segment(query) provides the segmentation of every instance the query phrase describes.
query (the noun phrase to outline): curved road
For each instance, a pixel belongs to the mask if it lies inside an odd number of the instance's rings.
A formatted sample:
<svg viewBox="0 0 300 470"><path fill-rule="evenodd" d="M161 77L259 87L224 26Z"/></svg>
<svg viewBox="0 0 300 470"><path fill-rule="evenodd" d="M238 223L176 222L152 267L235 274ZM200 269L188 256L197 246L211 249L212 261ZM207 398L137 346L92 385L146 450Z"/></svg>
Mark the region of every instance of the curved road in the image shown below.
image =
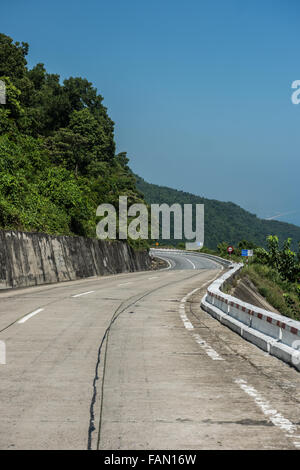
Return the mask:
<svg viewBox="0 0 300 470"><path fill-rule="evenodd" d="M0 449L283 449L300 449L299 414L300 388L299 373L240 338L200 309L200 301L207 286L223 269L214 262L191 254L159 254L167 259L168 267L160 271L122 274L0 293L0 340L6 343L7 365L0 365Z"/></svg>
<svg viewBox="0 0 300 470"><path fill-rule="evenodd" d="M214 268L218 269L222 269L220 265L212 260L199 255L195 253L179 252L173 252L168 250L158 249L152 249L151 252L154 256L164 259L168 264L168 269L179 270L185 270L190 269L201 270L205 269L209 270Z"/></svg>

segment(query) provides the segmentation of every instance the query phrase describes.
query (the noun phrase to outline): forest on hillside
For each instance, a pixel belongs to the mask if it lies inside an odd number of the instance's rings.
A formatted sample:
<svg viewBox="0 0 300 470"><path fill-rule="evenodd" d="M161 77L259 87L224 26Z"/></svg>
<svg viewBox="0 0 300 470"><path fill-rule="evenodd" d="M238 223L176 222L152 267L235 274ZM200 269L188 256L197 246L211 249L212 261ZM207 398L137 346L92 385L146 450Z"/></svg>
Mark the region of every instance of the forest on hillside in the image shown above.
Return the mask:
<svg viewBox="0 0 300 470"><path fill-rule="evenodd" d="M243 209L239 206L231 202L223 202L209 199L185 192L166 187L148 183L140 177L136 175L137 187L144 195L146 201L150 204L154 203L159 204L165 203L171 205L175 203L184 204L204 204L205 214L205 234L204 245L209 248L216 249L219 243L224 242L228 245L237 246L240 241L245 239L257 246L266 247L266 242L267 236L276 234L281 244L288 238L292 238L291 247L298 251L298 243L300 240L300 227L290 224L273 220L263 220ZM175 245L182 241L174 239L170 241ZM160 244L168 244L171 242L162 240ZM183 237L182 242L186 241Z"/></svg>
<svg viewBox="0 0 300 470"><path fill-rule="evenodd" d="M103 98L86 78L72 77L61 81L59 74L48 73L42 63L38 63L32 69L28 68L26 58L30 46L26 43L15 42L10 37L0 33L0 78L6 85L6 104L0 104L0 228L45 232L52 234L77 235L91 237L96 237L96 209L100 203L112 203L117 207L119 195L128 196L128 203L143 202L143 196L137 191L134 177L128 167L128 159L125 152L117 154L114 138L114 124L103 104Z"/></svg>

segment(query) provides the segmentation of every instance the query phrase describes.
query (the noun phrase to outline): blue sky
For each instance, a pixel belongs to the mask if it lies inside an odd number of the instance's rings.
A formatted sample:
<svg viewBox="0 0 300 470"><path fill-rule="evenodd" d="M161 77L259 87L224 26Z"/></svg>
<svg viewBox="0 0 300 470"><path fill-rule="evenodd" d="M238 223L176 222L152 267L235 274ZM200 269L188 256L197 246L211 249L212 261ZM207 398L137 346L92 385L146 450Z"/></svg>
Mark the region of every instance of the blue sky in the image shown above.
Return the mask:
<svg viewBox="0 0 300 470"><path fill-rule="evenodd" d="M132 169L148 181L224 201L232 201L262 217L270 217L280 213L293 212L278 219L300 225L299 190L300 160L300 105L291 104L291 83L300 78L299 42L300 36L299 23L300 3L296 0L233 1L165 0L156 1L111 0L59 1L43 2L35 0L2 0L1 5L1 31L16 40L29 42L30 46L28 62L31 67L38 62L45 63L47 71L60 74L62 79L71 76L87 77L104 97L104 103L116 125L115 132L118 151L127 151Z"/></svg>

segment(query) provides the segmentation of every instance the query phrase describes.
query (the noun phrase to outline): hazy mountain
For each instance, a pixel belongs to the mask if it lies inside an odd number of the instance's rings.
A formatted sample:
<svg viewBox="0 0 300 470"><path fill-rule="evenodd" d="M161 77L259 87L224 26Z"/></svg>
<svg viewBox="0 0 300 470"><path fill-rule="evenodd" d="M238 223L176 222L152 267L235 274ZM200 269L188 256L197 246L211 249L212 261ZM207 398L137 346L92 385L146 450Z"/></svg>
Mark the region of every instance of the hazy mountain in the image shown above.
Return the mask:
<svg viewBox="0 0 300 470"><path fill-rule="evenodd" d="M293 238L292 245L295 250L300 240L300 227L287 223L274 220L263 220L231 202L223 202L202 197L182 191L166 187L148 183L140 177L136 175L137 187L144 195L146 200L149 204L154 203L160 204L165 203L171 205L175 203L186 204L205 204L205 238L204 245L210 248L216 248L217 244L224 241L234 245L243 239L249 240L258 245L264 246L267 235L275 234L279 236L280 242L289 237ZM180 240L172 240L176 245Z"/></svg>

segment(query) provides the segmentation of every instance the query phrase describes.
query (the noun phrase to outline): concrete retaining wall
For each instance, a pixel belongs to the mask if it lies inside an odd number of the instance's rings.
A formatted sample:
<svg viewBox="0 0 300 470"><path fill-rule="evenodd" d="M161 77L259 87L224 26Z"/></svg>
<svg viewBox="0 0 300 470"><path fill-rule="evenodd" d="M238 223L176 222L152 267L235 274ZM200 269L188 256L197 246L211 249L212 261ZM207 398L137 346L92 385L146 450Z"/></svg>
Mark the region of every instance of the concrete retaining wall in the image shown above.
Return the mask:
<svg viewBox="0 0 300 470"><path fill-rule="evenodd" d="M0 231L0 289L7 288L28 286L72 280L93 276L137 271L149 269L150 265L150 257L146 251L140 252L135 251L125 242L108 242L100 240L80 237L52 236L41 233L29 233L14 231Z"/></svg>

